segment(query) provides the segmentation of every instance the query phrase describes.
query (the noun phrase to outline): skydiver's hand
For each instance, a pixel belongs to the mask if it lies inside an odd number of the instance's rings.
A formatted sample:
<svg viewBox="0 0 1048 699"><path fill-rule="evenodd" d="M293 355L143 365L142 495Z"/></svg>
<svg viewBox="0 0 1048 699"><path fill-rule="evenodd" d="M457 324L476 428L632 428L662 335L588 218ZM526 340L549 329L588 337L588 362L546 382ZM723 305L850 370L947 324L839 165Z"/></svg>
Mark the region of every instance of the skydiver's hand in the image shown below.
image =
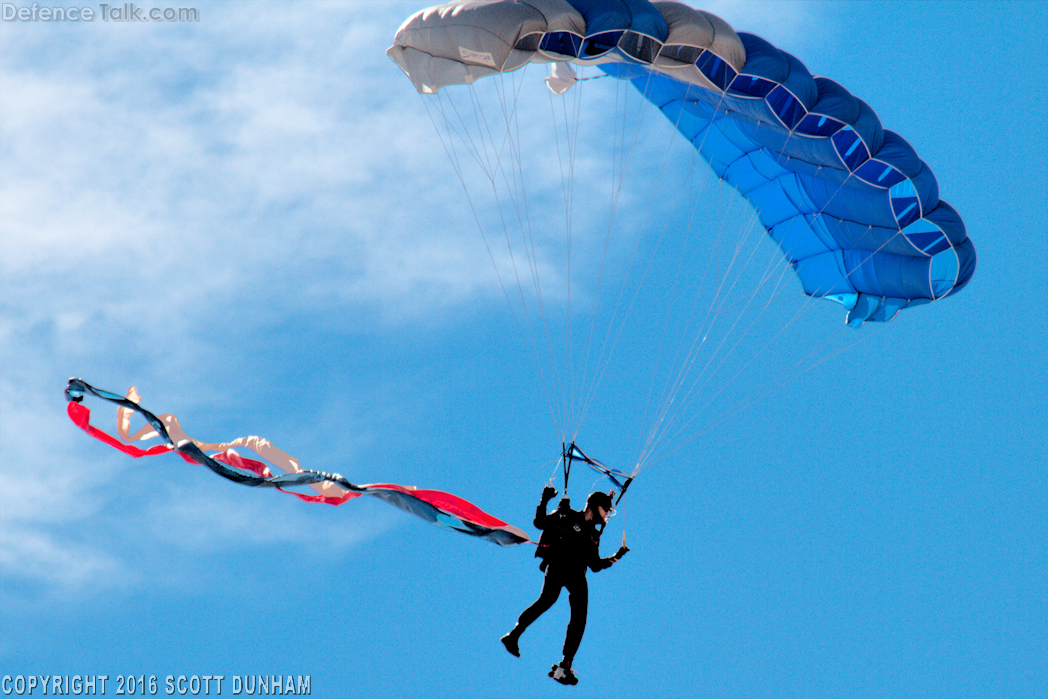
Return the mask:
<svg viewBox="0 0 1048 699"><path fill-rule="evenodd" d="M616 553L613 558L617 561L623 557L630 550L627 546L622 546Z"/></svg>
<svg viewBox="0 0 1048 699"><path fill-rule="evenodd" d="M547 485L544 489L542 494L542 498L543 502L547 502L553 499L557 495L558 491L551 486Z"/></svg>

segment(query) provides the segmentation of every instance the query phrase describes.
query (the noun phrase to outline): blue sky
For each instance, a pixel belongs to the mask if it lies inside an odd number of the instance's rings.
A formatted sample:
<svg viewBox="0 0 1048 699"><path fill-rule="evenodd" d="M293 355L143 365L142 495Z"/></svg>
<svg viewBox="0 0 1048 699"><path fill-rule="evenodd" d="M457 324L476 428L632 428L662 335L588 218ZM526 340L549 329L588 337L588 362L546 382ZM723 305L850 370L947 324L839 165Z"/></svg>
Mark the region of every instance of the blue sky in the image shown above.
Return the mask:
<svg viewBox="0 0 1048 699"><path fill-rule="evenodd" d="M71 375L116 392L136 384L148 409L175 413L191 436L210 441L262 434L312 468L340 472L355 483L390 482L452 491L528 531L535 503L561 446L527 343L511 315L467 203L420 97L384 52L401 22L425 4L409 2L198 3L198 24L0 22L0 674L309 675L314 696L694 696L698 697L1045 696L1048 692L1048 494L1045 199L1048 183L1040 108L1045 92L1047 9L1039 2L720 3L704 5L739 30L757 33L858 94L932 166L943 198L961 213L980 256L975 278L961 294L861 332L869 337L722 421L703 416L691 443L642 473L607 530L607 554L625 533L633 552L619 565L590 579L590 620L576 666L582 681L573 691L552 684L545 672L558 657L568 613L565 600L530 629L515 660L497 642L542 584L530 548L503 549L426 525L376 500L328 508L234 485L172 456L135 461L85 437L66 420L61 390ZM651 305L640 303L578 442L589 453L623 469L647 388ZM837 333L844 312L830 303L811 309L785 343L796 358L805 333ZM637 148L634 182L651 176L661 141L654 135ZM626 178L621 215L628 222L645 190ZM95 402L95 423L113 431L113 412ZM535 127L537 169L551 141ZM657 113L643 122L661 134Z"/></svg>

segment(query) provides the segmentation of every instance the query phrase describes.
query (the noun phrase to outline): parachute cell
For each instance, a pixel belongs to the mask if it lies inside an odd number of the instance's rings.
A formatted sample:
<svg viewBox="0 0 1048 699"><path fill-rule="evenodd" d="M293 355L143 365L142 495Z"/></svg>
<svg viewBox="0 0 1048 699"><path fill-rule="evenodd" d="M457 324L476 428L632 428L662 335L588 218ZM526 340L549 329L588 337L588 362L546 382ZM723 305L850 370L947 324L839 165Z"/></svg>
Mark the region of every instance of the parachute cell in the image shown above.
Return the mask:
<svg viewBox="0 0 1048 699"><path fill-rule="evenodd" d="M900 310L944 298L964 288L974 272L977 256L959 215L939 198L938 184L930 169L900 135L883 128L873 109L831 79L813 76L800 60L752 34L737 33L718 17L675 2L636 0L473 0L434 7L415 14L402 25L388 54L424 94L522 67L529 62L565 62L596 66L611 77L628 81L666 116L720 177L738 190L756 209L761 223L794 268L806 295L837 301L848 309L847 324L892 320Z"/></svg>

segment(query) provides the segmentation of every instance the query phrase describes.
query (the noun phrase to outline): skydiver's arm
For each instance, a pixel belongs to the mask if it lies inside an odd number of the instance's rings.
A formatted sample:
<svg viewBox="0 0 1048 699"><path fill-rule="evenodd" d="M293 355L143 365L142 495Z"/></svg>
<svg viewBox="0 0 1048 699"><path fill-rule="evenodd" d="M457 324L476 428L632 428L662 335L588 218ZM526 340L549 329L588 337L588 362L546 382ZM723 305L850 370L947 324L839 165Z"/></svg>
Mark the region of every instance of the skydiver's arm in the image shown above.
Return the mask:
<svg viewBox="0 0 1048 699"><path fill-rule="evenodd" d="M543 491L541 500L536 510L535 518L533 523L536 528L540 529L544 529L549 517L547 510L548 504L551 499L556 496L557 491L550 486L546 486Z"/></svg>
<svg viewBox="0 0 1048 699"><path fill-rule="evenodd" d="M595 573L610 567L624 556L629 549L623 545L613 556L605 558L595 557L593 561L589 564L590 569Z"/></svg>
<svg viewBox="0 0 1048 699"><path fill-rule="evenodd" d="M547 503L543 502L537 507L533 525L540 530L545 528L549 516L546 511L547 507Z"/></svg>

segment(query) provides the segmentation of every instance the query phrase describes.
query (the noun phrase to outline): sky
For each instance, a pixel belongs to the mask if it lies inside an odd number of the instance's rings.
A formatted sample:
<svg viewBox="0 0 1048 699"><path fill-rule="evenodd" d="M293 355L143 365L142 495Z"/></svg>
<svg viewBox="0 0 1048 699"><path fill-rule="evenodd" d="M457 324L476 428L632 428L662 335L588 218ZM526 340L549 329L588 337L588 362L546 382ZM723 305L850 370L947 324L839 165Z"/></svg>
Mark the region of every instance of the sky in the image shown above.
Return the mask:
<svg viewBox="0 0 1048 699"><path fill-rule="evenodd" d="M554 474L563 434L549 407L550 374L541 373L499 250L487 248L476 226L498 213L474 188L467 200L424 101L384 50L420 2L229 2L179 3L200 10L197 23L0 21L0 675L101 675L158 676L225 676L221 695L232 695L234 676L308 676L312 696L359 696L1032 697L1048 697L1048 391L1045 137L1040 113L1046 88L1048 7L1038 2L721 2L703 6L738 29L762 36L861 97L933 167L942 197L960 212L980 257L975 275L962 293L846 336L845 348L781 386L761 373L795 366L814 336L839 336L844 311L833 303L809 304L772 352L756 357L738 385L696 390L727 399L692 424L679 448L642 470L603 537L607 556L625 534L631 553L612 569L590 576L590 613L573 689L554 684L545 674L559 656L568 612L565 598L524 635L518 660L497 641L538 593L542 580L530 545L504 548L430 526L382 502L361 498L335 508L239 486L172 456L133 460L87 437L67 420L62 390L71 375L117 393L135 385L150 411L176 414L187 433L208 442L262 434L310 468L341 473L354 483L391 482L454 492L528 532L542 486ZM647 389L662 305L641 294L577 436L585 452L627 471ZM625 228L660 210L646 194L652 178L683 179L684 161L662 157L667 127L651 109L614 210ZM588 222L607 183L583 150L579 164L575 303L582 327L594 287ZM549 196L551 135L528 120L548 107L521 104L537 218L564 205ZM608 126L588 111L578 141L590 147ZM95 424L113 433L115 410L89 401ZM610 252L607 276L621 275L629 244ZM599 482L585 473L572 479L573 503ZM550 319L560 316L568 298L554 289L545 299ZM546 241L540 241L539 268L563 272ZM745 209L728 201L724 215L746 222ZM577 87L601 95L609 79ZM526 74L543 93L541 65Z"/></svg>

